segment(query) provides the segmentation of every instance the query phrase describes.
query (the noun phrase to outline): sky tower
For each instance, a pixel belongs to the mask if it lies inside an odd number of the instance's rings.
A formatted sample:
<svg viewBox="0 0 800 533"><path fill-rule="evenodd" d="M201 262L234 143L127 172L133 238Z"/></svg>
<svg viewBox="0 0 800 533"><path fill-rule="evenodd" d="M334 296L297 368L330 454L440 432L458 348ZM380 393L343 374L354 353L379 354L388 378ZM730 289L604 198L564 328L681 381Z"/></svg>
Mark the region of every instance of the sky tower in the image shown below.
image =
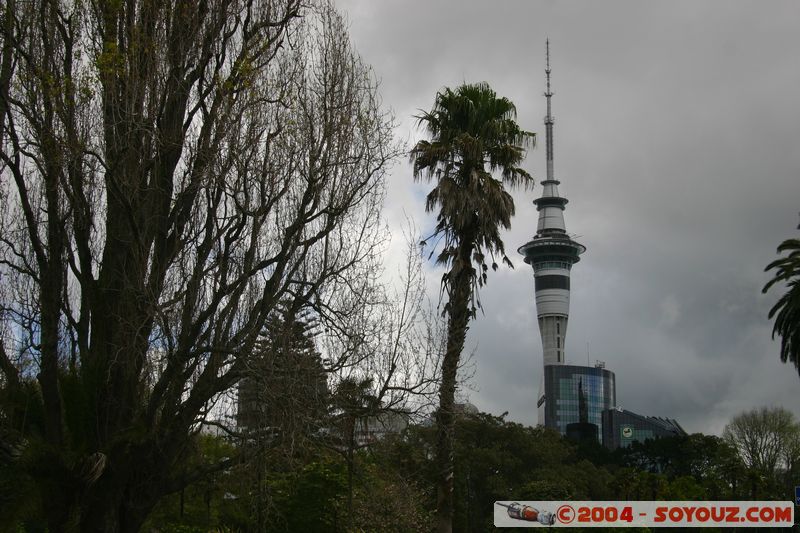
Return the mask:
<svg viewBox="0 0 800 533"><path fill-rule="evenodd" d="M563 213L568 200L559 194L558 187L559 183L554 174L553 139L554 120L551 110L551 101L549 43L549 38L546 43L546 88L547 114L544 120L546 131L546 180L542 181L542 196L533 201L539 213L537 231L532 240L519 248L518 252L524 256L524 261L533 267L535 283L535 296L539 327L542 341L544 366L559 365L565 362L565 340L569 315L570 273L573 264L577 263L586 248L574 240L566 232ZM545 400L544 391L540 390L537 406L541 409ZM540 423L544 422L540 414Z"/></svg>

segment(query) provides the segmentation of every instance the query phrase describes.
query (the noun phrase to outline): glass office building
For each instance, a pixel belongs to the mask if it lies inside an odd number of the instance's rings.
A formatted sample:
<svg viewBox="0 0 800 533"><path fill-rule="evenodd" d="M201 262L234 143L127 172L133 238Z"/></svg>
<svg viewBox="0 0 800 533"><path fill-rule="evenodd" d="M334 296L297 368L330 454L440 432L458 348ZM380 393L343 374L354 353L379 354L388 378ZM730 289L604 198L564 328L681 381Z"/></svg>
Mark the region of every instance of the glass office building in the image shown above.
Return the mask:
<svg viewBox="0 0 800 533"><path fill-rule="evenodd" d="M676 420L667 418L645 416L621 409L609 409L603 413L603 443L609 450L614 450L620 447L628 447L634 442L644 442L649 439L686 435L685 431Z"/></svg>
<svg viewBox="0 0 800 533"><path fill-rule="evenodd" d="M587 403L587 422L598 426L598 442L603 434L603 412L616 406L615 374L601 366L594 367L570 365L548 365L544 367L545 389L545 426L558 430L563 435L567 435L567 425L580 422L580 390L582 390Z"/></svg>

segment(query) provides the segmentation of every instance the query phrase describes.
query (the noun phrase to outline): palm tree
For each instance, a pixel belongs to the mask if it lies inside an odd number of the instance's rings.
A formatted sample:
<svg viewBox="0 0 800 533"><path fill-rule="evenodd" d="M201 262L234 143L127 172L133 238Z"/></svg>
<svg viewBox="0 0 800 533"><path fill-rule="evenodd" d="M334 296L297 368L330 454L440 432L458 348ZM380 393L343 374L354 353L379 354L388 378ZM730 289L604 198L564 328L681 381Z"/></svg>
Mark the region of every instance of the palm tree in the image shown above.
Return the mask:
<svg viewBox="0 0 800 533"><path fill-rule="evenodd" d="M766 293L772 286L779 282L785 282L788 287L787 291L770 310L768 316L770 320L775 318L772 336L778 335L782 338L780 356L783 362L792 361L800 374L800 239L788 239L779 245L777 253L789 252L787 256L778 259L769 264L765 270L777 269L775 275L765 286L762 291Z"/></svg>
<svg viewBox="0 0 800 533"><path fill-rule="evenodd" d="M487 254L491 259L492 268L497 269L496 256L513 267L505 252L499 229L510 229L510 220L514 213L514 201L503 186L532 186L533 180L529 173L517 166L524 158L526 146L533 146L535 134L521 130L516 121L516 108L508 99L500 97L485 83L462 85L454 91L447 88L437 94L433 109L415 117L428 131L431 139L419 141L411 151L415 180L424 179L436 183L426 198L426 212L438 211L436 227L431 237L443 244L436 262L450 268L442 279L442 293L448 296L443 312L448 320L447 346L442 365L439 405L436 415L437 427L436 462L438 469L437 521L439 532L450 532L452 528L453 500L453 450L454 400L457 370L470 318L474 318L480 303L477 297L478 290L487 280ZM499 173L500 180L494 177L493 172Z"/></svg>

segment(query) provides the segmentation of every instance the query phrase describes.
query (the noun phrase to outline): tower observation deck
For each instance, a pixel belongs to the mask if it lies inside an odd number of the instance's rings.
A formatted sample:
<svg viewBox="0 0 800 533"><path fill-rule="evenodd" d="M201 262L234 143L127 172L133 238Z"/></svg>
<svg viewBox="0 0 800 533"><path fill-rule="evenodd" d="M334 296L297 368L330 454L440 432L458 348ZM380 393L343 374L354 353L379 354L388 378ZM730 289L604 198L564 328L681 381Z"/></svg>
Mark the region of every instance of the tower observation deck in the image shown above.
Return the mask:
<svg viewBox="0 0 800 533"><path fill-rule="evenodd" d="M568 200L559 194L558 187L560 183L554 176L553 137L554 119L552 115L550 78L549 39L546 46L546 88L547 114L544 120L546 128L546 151L547 173L546 180L541 182L543 189L541 197L533 201L539 214L536 235L517 251L524 256L524 261L533 267L535 283L535 298L543 351L544 366L565 364L565 340L569 315L570 273L572 266L578 262L586 248L567 234L563 214ZM538 405L541 409L544 398L541 390Z"/></svg>

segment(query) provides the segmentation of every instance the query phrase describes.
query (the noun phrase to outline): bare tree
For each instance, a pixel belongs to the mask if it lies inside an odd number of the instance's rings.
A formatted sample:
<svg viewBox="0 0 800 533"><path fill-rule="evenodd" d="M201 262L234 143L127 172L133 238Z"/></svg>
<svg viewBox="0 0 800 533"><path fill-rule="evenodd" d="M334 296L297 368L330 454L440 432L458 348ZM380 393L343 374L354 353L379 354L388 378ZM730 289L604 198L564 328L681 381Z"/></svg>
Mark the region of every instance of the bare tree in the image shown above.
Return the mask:
<svg viewBox="0 0 800 533"><path fill-rule="evenodd" d="M31 473L41 490L51 530L136 531L159 498L207 472L201 469L187 476L177 467L189 452L192 434L214 409L214 402L240 379L260 333L279 302L290 299L309 305L325 328L342 339L355 339L349 319L371 296L376 244L382 237L378 220L387 163L398 154L392 142L390 117L381 111L373 75L351 48L342 19L326 1L302 5L299 0L105 1L9 0L2 12L0 75L0 132L3 194L8 198L2 217L0 256L4 331L0 354L4 420L21 438L38 442L27 451L49 467ZM42 419L31 419L18 406L28 402Z"/></svg>
<svg viewBox="0 0 800 533"><path fill-rule="evenodd" d="M419 240L411 227L406 237L406 255L395 287L383 287L380 303L369 310L369 315L359 330L366 332L361 356L354 357L359 364L343 368L334 378L334 390L332 396L332 421L335 431L327 439L328 445L344 457L348 473L348 507L349 519L353 514L353 484L356 451L374 444L378 434L399 430L400 422L427 415L435 402L446 338L444 323L427 299L421 254L415 243Z"/></svg>
<svg viewBox="0 0 800 533"><path fill-rule="evenodd" d="M798 435L800 431L800 427L794 420L792 413L781 407L767 408L763 407L736 415L724 429L723 438L737 450L746 467L750 470L753 487L751 496L756 497L756 479L773 480L780 469L791 469L796 456Z"/></svg>
<svg viewBox="0 0 800 533"><path fill-rule="evenodd" d="M404 259L397 272L397 276L393 283L381 287L380 304L370 311L370 322L366 328L370 333L365 346L368 355L357 368L361 375L371 378L374 384L374 395L379 402L382 410L412 416L427 416L435 403L440 379L439 372L446 340L445 323L428 299L421 251L416 243L420 241L413 225L409 220Z"/></svg>

